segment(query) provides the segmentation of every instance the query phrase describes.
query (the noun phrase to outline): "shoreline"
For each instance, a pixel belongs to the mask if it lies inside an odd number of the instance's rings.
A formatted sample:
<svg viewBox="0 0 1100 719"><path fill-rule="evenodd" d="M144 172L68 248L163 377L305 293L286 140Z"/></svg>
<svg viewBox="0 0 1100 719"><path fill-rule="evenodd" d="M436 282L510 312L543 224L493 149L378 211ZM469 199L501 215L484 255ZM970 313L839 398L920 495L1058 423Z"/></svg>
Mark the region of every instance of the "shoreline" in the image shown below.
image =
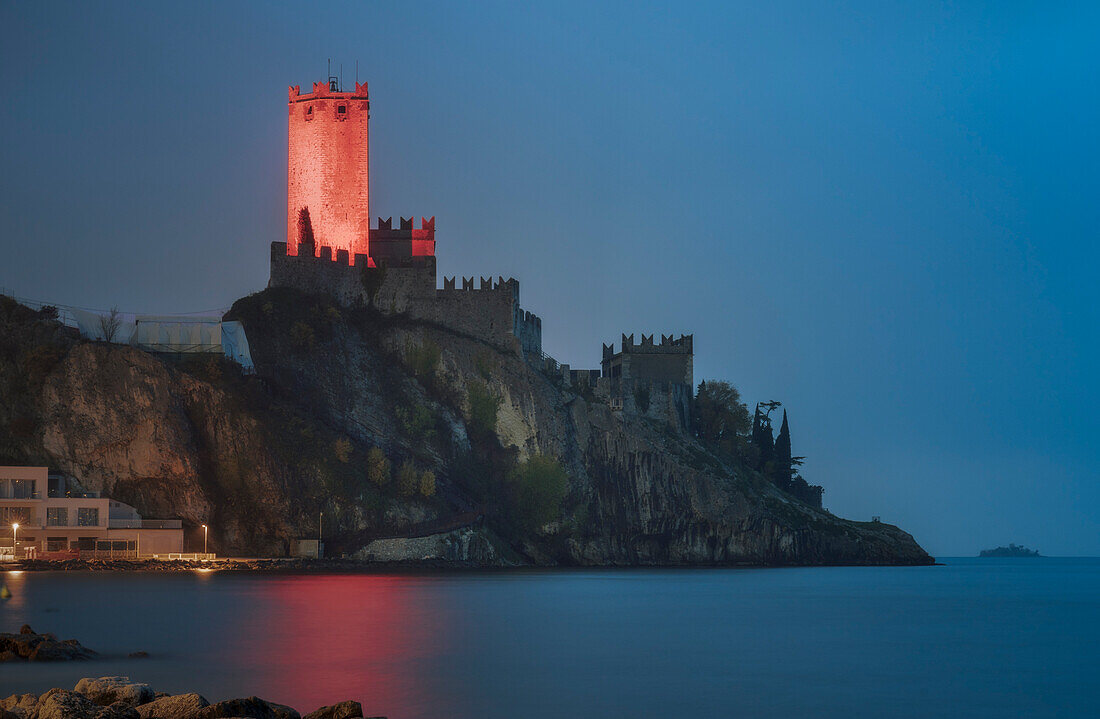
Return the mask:
<svg viewBox="0 0 1100 719"><path fill-rule="evenodd" d="M148 572L153 573L176 572L209 572L273 574L299 574L318 573L341 574L444 574L489 573L497 574L553 571L665 569L669 570L826 568L831 567L907 567L944 566L940 562L912 563L905 562L873 563L763 564L752 563L703 565L699 564L569 565L524 565L504 566L440 560L379 562L374 561L335 559L269 558L241 559L227 558L206 561L192 560L26 560L5 564L1 569L11 572Z"/></svg>

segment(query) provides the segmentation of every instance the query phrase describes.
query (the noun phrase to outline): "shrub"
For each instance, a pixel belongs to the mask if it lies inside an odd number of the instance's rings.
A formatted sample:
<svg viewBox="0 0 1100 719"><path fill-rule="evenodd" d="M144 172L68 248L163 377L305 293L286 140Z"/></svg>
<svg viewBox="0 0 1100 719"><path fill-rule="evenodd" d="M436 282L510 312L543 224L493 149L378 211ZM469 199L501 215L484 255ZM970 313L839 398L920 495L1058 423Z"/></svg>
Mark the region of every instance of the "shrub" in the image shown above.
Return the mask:
<svg viewBox="0 0 1100 719"><path fill-rule="evenodd" d="M313 329L307 324L301 321L297 321L292 325L290 333L290 338L292 346L297 350L302 351L312 349L315 343L315 335Z"/></svg>
<svg viewBox="0 0 1100 719"><path fill-rule="evenodd" d="M397 490L403 496L412 496L418 492L420 485L420 477L415 467L411 461L405 461L400 467L397 476Z"/></svg>
<svg viewBox="0 0 1100 719"><path fill-rule="evenodd" d="M332 450L334 455L338 461L345 464L349 461L352 448L350 441L345 438L339 438L333 442Z"/></svg>
<svg viewBox="0 0 1100 719"><path fill-rule="evenodd" d="M568 491L568 477L564 469L555 458L543 455L535 455L517 466L509 478L509 486L510 508L513 521L526 531L534 530L558 518L561 512L561 503Z"/></svg>
<svg viewBox="0 0 1100 719"><path fill-rule="evenodd" d="M392 467L390 462L381 449L377 447L373 447L368 451L367 458L367 478L369 482L380 488L387 484L390 480L392 471Z"/></svg>
<svg viewBox="0 0 1100 719"><path fill-rule="evenodd" d="M492 395L485 383L474 381L469 384L468 391L468 396L470 416L470 430L483 437L495 434L501 399Z"/></svg>
<svg viewBox="0 0 1100 719"><path fill-rule="evenodd" d="M423 442L431 441L437 435L436 427L437 419L431 410L423 405L417 405L411 411L402 407L398 407L395 412L401 431L406 437Z"/></svg>
<svg viewBox="0 0 1100 719"><path fill-rule="evenodd" d="M417 379L430 381L434 376L440 360L441 354L440 346L429 340L419 345L410 345L406 350L405 356L406 364Z"/></svg>
<svg viewBox="0 0 1100 719"><path fill-rule="evenodd" d="M420 475L419 486L419 492L424 498L429 498L435 495L436 491L436 479L434 474L431 470L426 470Z"/></svg>
<svg viewBox="0 0 1100 719"><path fill-rule="evenodd" d="M487 382L491 379L493 363L488 351L481 350L475 358L475 368L479 376Z"/></svg>

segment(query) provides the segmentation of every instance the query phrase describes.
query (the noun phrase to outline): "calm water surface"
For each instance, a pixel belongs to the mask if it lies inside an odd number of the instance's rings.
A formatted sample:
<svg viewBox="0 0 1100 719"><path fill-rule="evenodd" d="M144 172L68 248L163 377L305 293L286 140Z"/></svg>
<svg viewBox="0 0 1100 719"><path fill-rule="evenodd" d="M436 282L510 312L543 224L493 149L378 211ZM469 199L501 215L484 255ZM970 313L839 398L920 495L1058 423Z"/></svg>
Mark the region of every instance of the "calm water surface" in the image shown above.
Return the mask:
<svg viewBox="0 0 1100 719"><path fill-rule="evenodd" d="M437 717L836 717L867 716L1074 717L1100 714L1100 559L945 560L946 566L917 568L836 568L743 570L588 571L430 576L179 574L133 573L8 573L5 578L15 597L0 606L0 629L15 632L22 623L80 641L108 656L95 662L51 665L0 665L0 695L74 685L81 676L123 674L167 691L196 690L213 700L254 694L307 711L348 697L361 700L367 712L397 719ZM125 654L146 649L153 658L131 661Z"/></svg>

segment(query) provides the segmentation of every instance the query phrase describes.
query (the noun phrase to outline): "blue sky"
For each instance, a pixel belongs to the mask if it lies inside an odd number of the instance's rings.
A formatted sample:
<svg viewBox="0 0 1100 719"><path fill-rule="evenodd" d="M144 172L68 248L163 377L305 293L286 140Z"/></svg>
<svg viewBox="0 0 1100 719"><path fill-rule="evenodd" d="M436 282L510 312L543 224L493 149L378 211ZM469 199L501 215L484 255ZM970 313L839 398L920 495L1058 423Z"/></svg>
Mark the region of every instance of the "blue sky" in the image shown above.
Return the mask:
<svg viewBox="0 0 1100 719"><path fill-rule="evenodd" d="M220 308L266 284L268 243L284 234L286 86L322 79L330 56L350 85L357 67L372 89L372 206L375 215L436 215L441 274L516 276L525 306L543 317L545 351L574 366L598 367L600 344L626 333L695 333L696 377L730 379L750 401L778 399L789 409L795 453L806 455L805 477L826 487L826 507L861 520L876 514L909 530L935 555L965 554L1014 540L1053 554L1100 554L1100 497L1094 453L1098 308L1097 256L1100 83L1100 6L1088 3L908 3L522 4L518 3L266 4L230 3L68 5L0 2L0 78L9 97L0 110L3 168L0 174L0 285L23 297L156 313Z"/></svg>

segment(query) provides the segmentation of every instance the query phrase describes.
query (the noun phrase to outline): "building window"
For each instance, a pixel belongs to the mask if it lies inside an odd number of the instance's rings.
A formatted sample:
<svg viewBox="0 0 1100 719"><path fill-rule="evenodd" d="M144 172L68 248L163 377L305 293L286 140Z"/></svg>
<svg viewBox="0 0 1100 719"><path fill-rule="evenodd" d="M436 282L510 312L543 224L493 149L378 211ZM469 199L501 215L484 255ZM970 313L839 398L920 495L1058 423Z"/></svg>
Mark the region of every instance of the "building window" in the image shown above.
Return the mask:
<svg viewBox="0 0 1100 719"><path fill-rule="evenodd" d="M305 108L305 120L313 120L313 107L310 105Z"/></svg>
<svg viewBox="0 0 1100 719"><path fill-rule="evenodd" d="M338 120L342 120L346 119L347 115L347 106L343 104L337 105L337 112L336 116Z"/></svg>
<svg viewBox="0 0 1100 719"><path fill-rule="evenodd" d="M68 540L64 537L48 537L46 539L46 551L53 552L65 551L68 547Z"/></svg>
<svg viewBox="0 0 1100 719"><path fill-rule="evenodd" d="M12 498L17 499L32 499L37 498L36 485L36 480L23 480L17 479L12 481Z"/></svg>
<svg viewBox="0 0 1100 719"><path fill-rule="evenodd" d="M47 507L47 526L68 526L68 521L67 508L63 507Z"/></svg>
<svg viewBox="0 0 1100 719"><path fill-rule="evenodd" d="M89 508L78 508L78 526L99 526L99 509L95 507Z"/></svg>
<svg viewBox="0 0 1100 719"><path fill-rule="evenodd" d="M31 508L27 507L0 507L0 527L5 527L10 528L11 524L18 523L25 526L30 525Z"/></svg>

